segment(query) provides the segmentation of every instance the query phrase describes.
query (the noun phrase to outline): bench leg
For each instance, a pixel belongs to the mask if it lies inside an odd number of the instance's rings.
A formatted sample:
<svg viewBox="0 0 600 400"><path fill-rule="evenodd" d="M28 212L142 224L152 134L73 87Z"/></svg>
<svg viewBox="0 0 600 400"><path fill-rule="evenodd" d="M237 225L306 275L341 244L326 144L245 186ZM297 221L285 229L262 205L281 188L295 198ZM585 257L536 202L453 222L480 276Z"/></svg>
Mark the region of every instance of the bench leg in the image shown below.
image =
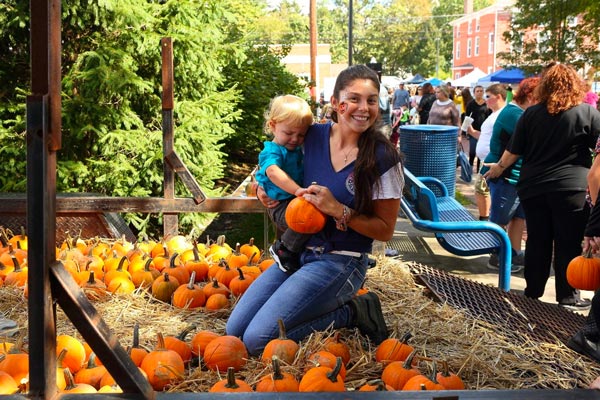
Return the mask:
<svg viewBox="0 0 600 400"><path fill-rule="evenodd" d="M499 256L499 281L498 285L500 289L508 292L510 289L511 267L512 263L512 248L510 242L506 236L506 238L502 237L501 240L506 243L500 247Z"/></svg>

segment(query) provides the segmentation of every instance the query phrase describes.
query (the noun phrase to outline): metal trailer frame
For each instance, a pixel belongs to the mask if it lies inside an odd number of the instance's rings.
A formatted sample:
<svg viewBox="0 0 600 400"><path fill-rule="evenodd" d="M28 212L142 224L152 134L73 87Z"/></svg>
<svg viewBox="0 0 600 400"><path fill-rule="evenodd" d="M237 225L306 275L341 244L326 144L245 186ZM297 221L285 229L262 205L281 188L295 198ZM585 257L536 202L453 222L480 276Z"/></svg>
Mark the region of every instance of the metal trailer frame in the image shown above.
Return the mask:
<svg viewBox="0 0 600 400"><path fill-rule="evenodd" d="M83 399L79 394L58 394L56 387L56 327L55 308L57 303L104 363L123 390L124 394L93 395L96 398L152 399L240 398L249 399L285 399L289 398L320 399L325 397L333 399L509 399L599 399L600 395L595 391L579 389L572 390L474 391L384 392L304 393L300 395L287 393L156 393L142 376L101 317L78 288L74 288L74 281L56 259L55 248L56 211L74 206L67 200L56 197L56 153L61 144L60 55L61 0L30 0L31 28L32 93L27 99L27 228L29 252L29 291L28 306L30 377L28 393L0 397L11 399ZM165 199L88 199L79 203L74 211L82 210L84 203L88 211L102 211L163 212L169 214L192 211L254 212L258 206L238 199L207 199L198 191L193 199L175 199L169 192L174 174L165 181ZM174 172L186 174L172 149L165 145L165 159ZM168 125L168 101L163 113ZM174 227L174 217L165 231ZM165 90L166 98L173 95Z"/></svg>

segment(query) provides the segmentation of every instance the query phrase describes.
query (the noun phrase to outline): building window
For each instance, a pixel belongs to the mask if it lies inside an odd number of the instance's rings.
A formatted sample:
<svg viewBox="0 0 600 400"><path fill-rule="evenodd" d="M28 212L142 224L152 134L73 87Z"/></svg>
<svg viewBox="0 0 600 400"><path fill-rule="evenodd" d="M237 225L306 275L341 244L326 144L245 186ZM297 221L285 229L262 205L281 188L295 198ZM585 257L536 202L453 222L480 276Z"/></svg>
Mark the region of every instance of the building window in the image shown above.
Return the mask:
<svg viewBox="0 0 600 400"><path fill-rule="evenodd" d="M468 34L470 34L472 33L472 22L470 19L468 22L468 28L467 26Z"/></svg>
<svg viewBox="0 0 600 400"><path fill-rule="evenodd" d="M455 74L455 78L454 78L455 80L460 78L461 76L460 72L458 72Z"/></svg>
<svg viewBox="0 0 600 400"><path fill-rule="evenodd" d="M472 53L472 40L470 37L467 41L467 58L471 57Z"/></svg>
<svg viewBox="0 0 600 400"><path fill-rule="evenodd" d="M475 44L474 55L477 56L479 55L480 37L476 37L475 40Z"/></svg>
<svg viewBox="0 0 600 400"><path fill-rule="evenodd" d="M457 42L456 45L456 49L455 53L456 55L456 59L460 59L460 42Z"/></svg>
<svg viewBox="0 0 600 400"><path fill-rule="evenodd" d="M475 31L478 32L480 31L480 20L478 17L476 20L476 24Z"/></svg>
<svg viewBox="0 0 600 400"><path fill-rule="evenodd" d="M489 35L488 48L488 52L489 54L493 54L494 50L494 33L492 32L491 31Z"/></svg>

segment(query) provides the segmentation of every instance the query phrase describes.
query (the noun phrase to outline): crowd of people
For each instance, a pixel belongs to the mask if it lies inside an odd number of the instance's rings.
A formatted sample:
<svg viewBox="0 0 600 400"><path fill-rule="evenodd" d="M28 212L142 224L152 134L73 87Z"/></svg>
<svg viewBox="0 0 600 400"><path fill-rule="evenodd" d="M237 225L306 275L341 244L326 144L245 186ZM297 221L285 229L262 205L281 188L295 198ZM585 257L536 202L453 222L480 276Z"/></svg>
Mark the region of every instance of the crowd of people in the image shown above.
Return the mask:
<svg viewBox="0 0 600 400"><path fill-rule="evenodd" d="M388 337L388 331L377 294L355 295L365 279L373 240L388 241L393 234L403 188L402 157L398 150L399 128L406 123L457 126L457 144L469 148L470 164L477 176L474 184L480 220L490 220L506 229L512 246L513 274L524 269L525 296L534 299L542 298L552 267L555 273L556 300L559 306L572 310L590 310L586 324L569 342L569 347L600 362L600 289L591 300L582 298L578 290L570 286L566 278L567 263L586 248L600 254L600 207L594 207L600 188L600 158L593 155L600 153L600 113L597 108L597 98L573 68L564 64L552 64L538 76L525 79L515 88L499 84L457 89L445 84L434 87L428 82L410 91L401 83L396 89L381 85L376 73L365 66L354 65L341 72L337 79L331 99L319 123L311 123L304 101L293 96L280 96L273 101L266 115L265 131L274 138L266 143L260 158L259 198L283 233L270 250L279 268L270 268L258 278L234 309L227 324L227 334L242 337L251 354L260 353L267 342L278 335L278 318L283 320L290 338L300 340L315 330L355 326L376 345ZM288 230L282 217L288 201L294 197L303 197L328 217L323 231L311 235L298 235ZM488 266L498 270L498 257L491 253ZM527 234L525 250L522 245L525 230Z"/></svg>

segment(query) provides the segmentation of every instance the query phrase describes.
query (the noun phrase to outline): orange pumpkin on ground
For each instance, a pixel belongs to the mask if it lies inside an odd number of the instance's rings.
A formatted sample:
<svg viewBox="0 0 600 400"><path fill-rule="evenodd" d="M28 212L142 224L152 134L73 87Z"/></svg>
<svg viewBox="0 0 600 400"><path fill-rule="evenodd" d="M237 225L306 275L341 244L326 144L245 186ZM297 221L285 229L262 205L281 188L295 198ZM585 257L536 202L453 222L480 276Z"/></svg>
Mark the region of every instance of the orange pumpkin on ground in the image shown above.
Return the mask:
<svg viewBox="0 0 600 400"><path fill-rule="evenodd" d="M239 370L246 364L248 357L248 352L243 342L238 337L227 335L216 338L208 343L204 352L204 362L208 368L212 370L225 371L230 367L233 367L235 371Z"/></svg>
<svg viewBox="0 0 600 400"><path fill-rule="evenodd" d="M273 373L262 377L256 385L256 392L298 392L299 388L299 383L295 377L291 373L282 372L278 357L274 355L272 358Z"/></svg>
<svg viewBox="0 0 600 400"><path fill-rule="evenodd" d="M279 333L279 337L271 340L267 343L263 351L261 358L262 362L268 362L273 359L274 356L288 364L292 364L299 349L299 345L293 340L287 338L285 326L282 319L278 319Z"/></svg>
<svg viewBox="0 0 600 400"><path fill-rule="evenodd" d="M179 381L183 379L185 370L184 362L178 353L165 347L163 335L158 333L158 339L157 348L149 353L143 360L140 368L145 372L152 387L156 390L162 390L168 385Z"/></svg>
<svg viewBox="0 0 600 400"><path fill-rule="evenodd" d="M209 389L209 392L253 392L252 387L242 380L235 378L235 369L230 366L227 370L227 378L216 383Z"/></svg>
<svg viewBox="0 0 600 400"><path fill-rule="evenodd" d="M308 370L301 379L299 386L299 392L342 392L346 390L345 387L344 382L339 373L342 366L342 360L338 357L334 368L324 366L314 367Z"/></svg>

